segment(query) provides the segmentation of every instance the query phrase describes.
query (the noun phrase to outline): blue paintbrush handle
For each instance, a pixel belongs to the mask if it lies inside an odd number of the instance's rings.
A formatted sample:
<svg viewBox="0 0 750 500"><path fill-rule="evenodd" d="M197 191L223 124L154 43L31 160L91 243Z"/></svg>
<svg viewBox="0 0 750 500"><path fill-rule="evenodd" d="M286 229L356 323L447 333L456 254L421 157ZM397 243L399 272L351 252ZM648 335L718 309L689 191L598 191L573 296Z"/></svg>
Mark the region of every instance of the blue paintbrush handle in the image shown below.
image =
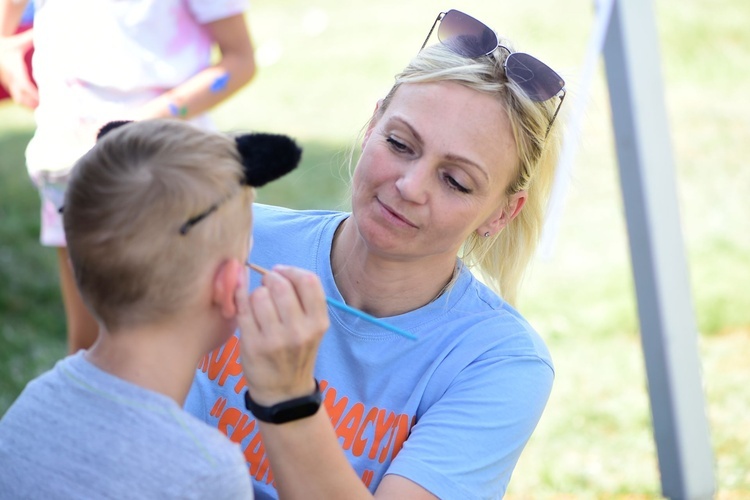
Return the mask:
<svg viewBox="0 0 750 500"><path fill-rule="evenodd" d="M327 297L325 298L328 304L343 311L347 312L364 320L374 324L412 340L417 340L416 336L404 330L395 327L377 318L337 300ZM244 264L251 269L261 274L267 273L268 271L260 266L247 262Z"/></svg>
<svg viewBox="0 0 750 500"><path fill-rule="evenodd" d="M364 312L329 297L326 297L326 300L329 305L349 313L362 319L370 322L383 328L396 333L412 340L417 340L416 336L406 331L393 326Z"/></svg>

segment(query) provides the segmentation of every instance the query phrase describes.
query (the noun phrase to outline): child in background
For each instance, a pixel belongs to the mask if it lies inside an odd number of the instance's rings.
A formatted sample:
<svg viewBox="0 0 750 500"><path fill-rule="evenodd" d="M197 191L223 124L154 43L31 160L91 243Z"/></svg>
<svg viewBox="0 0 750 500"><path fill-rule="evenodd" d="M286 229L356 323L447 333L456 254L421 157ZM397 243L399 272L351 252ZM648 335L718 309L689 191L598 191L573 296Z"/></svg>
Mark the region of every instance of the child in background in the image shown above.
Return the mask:
<svg viewBox="0 0 750 500"><path fill-rule="evenodd" d="M226 341L236 328L236 288L246 284L244 263L251 243L253 186L259 186L293 169L299 160L301 150L287 137L258 134L232 138L169 119L127 123L109 131L72 169L63 211L64 225L77 285L101 329L94 347L72 354L29 384L0 421L0 496L10 498L158 498L235 499L252 498L251 482L241 449L223 434L181 410L200 358ZM320 308L326 310L321 286L317 280ZM311 273L299 270L309 289Z"/></svg>
<svg viewBox="0 0 750 500"><path fill-rule="evenodd" d="M33 27L33 3L29 3L24 10L5 2L0 4L0 101L10 99L27 108L34 109L38 103L38 95L35 83L31 74L31 61L33 54L32 32L27 32Z"/></svg>
<svg viewBox="0 0 750 500"><path fill-rule="evenodd" d="M103 2L99 0L36 0L33 33L34 50L33 71L38 88L39 102L35 112L36 130L26 152L27 168L42 197L41 244L57 248L61 287L67 320L69 353L88 347L96 340L97 324L83 303L73 280L59 208L65 193L71 166L94 144L96 132L103 124L116 119L174 118L188 120L204 128L212 128L211 122L204 113L227 98L250 81L255 71L253 48L244 15L248 0L140 0L124 2ZM17 21L27 1L0 0L0 26L8 26ZM218 47L219 59L212 64L211 57L213 45ZM10 72L0 67L0 75L18 76L19 72ZM7 68L11 63L4 57L0 62Z"/></svg>

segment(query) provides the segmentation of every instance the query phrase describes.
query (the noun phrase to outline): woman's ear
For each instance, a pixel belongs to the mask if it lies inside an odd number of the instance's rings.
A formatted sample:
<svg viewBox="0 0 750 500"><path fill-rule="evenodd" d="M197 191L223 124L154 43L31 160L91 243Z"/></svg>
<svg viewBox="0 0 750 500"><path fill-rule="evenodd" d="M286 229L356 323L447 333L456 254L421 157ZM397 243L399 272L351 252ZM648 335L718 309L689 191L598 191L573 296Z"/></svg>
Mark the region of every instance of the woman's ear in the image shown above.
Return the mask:
<svg viewBox="0 0 750 500"><path fill-rule="evenodd" d="M516 218L521 211L528 197L528 193L525 189L510 196L505 210L502 216L505 218L503 226L504 227L514 219Z"/></svg>
<svg viewBox="0 0 750 500"><path fill-rule="evenodd" d="M237 307L235 301L235 292L238 286L244 286L242 282L241 273L246 272L243 265L238 259L232 258L224 261L220 264L214 276L213 285L213 303L219 307L223 316L227 319L234 318L237 314Z"/></svg>
<svg viewBox="0 0 750 500"><path fill-rule="evenodd" d="M480 236L487 237L494 236L503 230L521 211L528 197L528 193L525 189L508 197L507 203L498 207L486 221L486 222L476 229Z"/></svg>

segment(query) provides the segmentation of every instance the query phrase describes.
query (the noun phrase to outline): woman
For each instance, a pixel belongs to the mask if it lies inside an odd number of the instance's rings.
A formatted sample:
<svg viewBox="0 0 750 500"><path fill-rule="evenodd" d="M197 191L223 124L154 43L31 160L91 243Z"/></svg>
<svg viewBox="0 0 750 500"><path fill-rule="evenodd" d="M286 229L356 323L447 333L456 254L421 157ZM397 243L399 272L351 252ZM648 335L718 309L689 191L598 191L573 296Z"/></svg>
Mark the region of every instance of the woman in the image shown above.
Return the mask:
<svg viewBox="0 0 750 500"><path fill-rule="evenodd" d="M513 53L482 23L458 11L438 15L440 44L424 49L397 78L393 89L379 102L363 137L362 153L353 177L352 214L255 206L253 263L268 268L281 263L311 270L319 276L326 295L367 312L419 338L414 342L338 309L329 309L330 325L321 316L315 279L284 266L262 276L252 274L250 297L243 287L237 294L241 334L203 360L187 403L188 410L224 431L244 449L258 498L439 498L494 498L503 496L514 467L546 404L554 375L550 356L541 338L510 304L538 238L558 150L559 126L552 126L564 93L559 75L529 55ZM496 294L472 275L470 266L496 287Z"/></svg>

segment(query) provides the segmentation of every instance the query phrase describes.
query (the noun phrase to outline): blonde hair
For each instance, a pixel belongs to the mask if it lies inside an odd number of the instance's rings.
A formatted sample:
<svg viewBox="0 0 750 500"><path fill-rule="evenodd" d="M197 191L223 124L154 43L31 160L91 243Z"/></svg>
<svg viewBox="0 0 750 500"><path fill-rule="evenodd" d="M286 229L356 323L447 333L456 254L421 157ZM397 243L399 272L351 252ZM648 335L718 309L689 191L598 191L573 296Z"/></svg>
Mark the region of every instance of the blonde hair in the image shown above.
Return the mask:
<svg viewBox="0 0 750 500"><path fill-rule="evenodd" d="M555 98L542 102L531 101L517 84L507 79L503 65L507 52L499 48L488 57L467 58L457 54L444 44L436 44L422 50L396 78L396 82L382 103L380 113L384 112L397 89L404 83L419 83L452 81L494 97L503 105L509 117L519 160L516 177L507 188L507 196L526 189L528 197L520 213L497 235L487 238L472 232L465 242L459 255L468 266L477 270L483 280L510 303L515 303L522 278L534 253L542 231L545 210L551 189L561 141L561 121L559 117L547 133L550 122L558 103ZM501 41L505 47L511 47L507 41Z"/></svg>
<svg viewBox="0 0 750 500"><path fill-rule="evenodd" d="M94 315L110 332L123 327L155 323L175 314L195 296L194 284L219 259L233 257L243 259L248 245L251 216L252 189L239 185L244 174L233 138L199 129L178 120L148 120L125 125L107 133L74 167L66 194L64 209L64 224L69 252L78 286L84 299ZM180 228L188 219L218 203L216 211L181 236Z"/></svg>

